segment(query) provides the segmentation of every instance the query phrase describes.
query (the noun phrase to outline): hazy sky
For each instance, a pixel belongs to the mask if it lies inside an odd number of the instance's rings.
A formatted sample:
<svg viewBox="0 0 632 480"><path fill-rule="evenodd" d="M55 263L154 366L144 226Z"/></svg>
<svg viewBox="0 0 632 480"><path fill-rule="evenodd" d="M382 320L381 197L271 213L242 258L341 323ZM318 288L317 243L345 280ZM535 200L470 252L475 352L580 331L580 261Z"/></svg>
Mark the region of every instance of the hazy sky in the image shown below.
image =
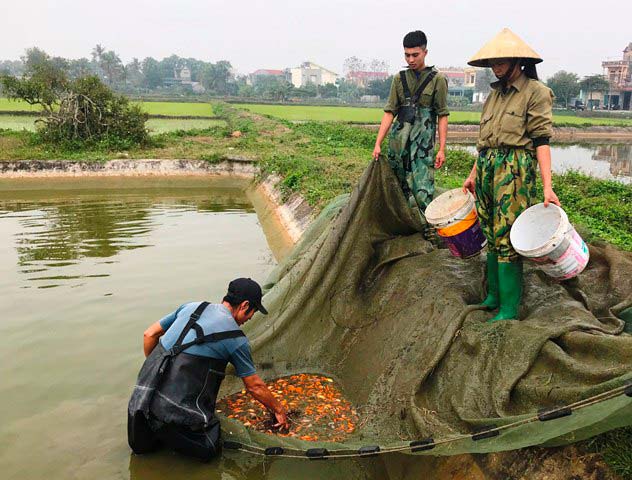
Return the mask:
<svg viewBox="0 0 632 480"><path fill-rule="evenodd" d="M583 75L601 72L601 59L621 57L622 51L632 39L632 0L573 1L569 0L475 1L430 0L422 1L295 0L237 1L209 0L111 0L98 2L90 0L1 0L0 15L3 26L0 30L0 59L18 59L27 47L38 46L52 55L74 58L89 57L91 49L98 43L117 52L125 63L134 57L152 56L159 59L171 54L211 61L228 59L239 73L247 73L259 68L286 68L310 60L342 74L343 59L353 55L366 59L375 58L387 60L392 74L404 65L401 40L407 31L419 29L425 31L429 39L428 63L440 66L463 66L478 49L505 26L511 28L545 59L539 67L541 76L547 77L561 68Z"/></svg>

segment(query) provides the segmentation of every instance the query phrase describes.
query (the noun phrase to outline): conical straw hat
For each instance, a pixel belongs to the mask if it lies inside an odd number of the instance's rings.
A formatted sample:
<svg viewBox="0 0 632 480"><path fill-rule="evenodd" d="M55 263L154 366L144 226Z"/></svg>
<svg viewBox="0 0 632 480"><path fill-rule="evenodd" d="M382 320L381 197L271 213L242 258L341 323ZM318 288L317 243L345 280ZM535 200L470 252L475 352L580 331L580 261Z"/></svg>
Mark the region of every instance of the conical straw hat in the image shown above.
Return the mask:
<svg viewBox="0 0 632 480"><path fill-rule="evenodd" d="M519 37L507 28L505 28L485 45L472 57L468 63L470 65L480 67L490 67L489 60L503 58L520 58L529 60L534 64L542 62L542 58Z"/></svg>

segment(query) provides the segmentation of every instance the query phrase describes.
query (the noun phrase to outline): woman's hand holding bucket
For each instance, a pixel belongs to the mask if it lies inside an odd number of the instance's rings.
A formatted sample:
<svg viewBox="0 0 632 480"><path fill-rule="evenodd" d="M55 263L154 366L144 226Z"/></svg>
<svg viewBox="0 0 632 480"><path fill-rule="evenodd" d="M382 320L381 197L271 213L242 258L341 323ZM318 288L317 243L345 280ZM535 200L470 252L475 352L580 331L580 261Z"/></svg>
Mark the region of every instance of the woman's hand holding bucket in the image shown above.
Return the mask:
<svg viewBox="0 0 632 480"><path fill-rule="evenodd" d="M468 191L473 195L475 196L475 179L470 176L468 176L466 180L464 182L462 188L464 193L468 192Z"/></svg>
<svg viewBox="0 0 632 480"><path fill-rule="evenodd" d="M561 204L557 196L553 190L552 187L547 187L549 188L544 189L544 207L548 207L549 203L553 203L559 207L561 207Z"/></svg>
<svg viewBox="0 0 632 480"><path fill-rule="evenodd" d="M476 162L473 166L469 175L463 184L463 191L465 194L468 190L475 198L476 196L475 190L476 168Z"/></svg>

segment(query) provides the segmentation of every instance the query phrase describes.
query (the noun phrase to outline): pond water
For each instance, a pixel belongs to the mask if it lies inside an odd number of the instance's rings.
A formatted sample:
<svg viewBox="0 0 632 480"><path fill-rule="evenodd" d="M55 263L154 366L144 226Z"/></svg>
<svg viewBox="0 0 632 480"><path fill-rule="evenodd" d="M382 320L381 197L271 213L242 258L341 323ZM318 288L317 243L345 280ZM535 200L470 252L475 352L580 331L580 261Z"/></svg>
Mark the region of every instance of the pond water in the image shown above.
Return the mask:
<svg viewBox="0 0 632 480"><path fill-rule="evenodd" d="M247 181L198 177L136 178L85 177L79 178L0 180L0 312L0 469L2 479L41 479L228 480L332 478L387 479L387 468L397 472L413 461L416 472L423 476L435 469L433 461L394 454L387 457L318 461L287 459L267 460L241 452L229 451L207 465L167 451L144 456L132 455L127 443L126 422L127 402L143 359L142 334L146 327L183 303L196 300L220 301L231 278L246 275L262 282L288 247L262 198L247 189Z"/></svg>
<svg viewBox="0 0 632 480"><path fill-rule="evenodd" d="M87 178L47 180L0 180L0 312L0 415L0 465L3 479L48 478L240 478L243 470L231 465L210 468L167 453L141 459L131 456L126 441L126 404L142 360L142 332L149 325L184 302L203 299L220 301L231 278L247 275L262 282L276 263L242 182L197 178L145 179Z"/></svg>
<svg viewBox="0 0 632 480"><path fill-rule="evenodd" d="M557 144L551 146L552 164L552 170L556 173L564 173L568 171L575 170L597 178L617 181L627 184L632 184L632 144L575 144L565 145ZM458 148L464 148L472 153L476 153L475 145L471 144Z"/></svg>

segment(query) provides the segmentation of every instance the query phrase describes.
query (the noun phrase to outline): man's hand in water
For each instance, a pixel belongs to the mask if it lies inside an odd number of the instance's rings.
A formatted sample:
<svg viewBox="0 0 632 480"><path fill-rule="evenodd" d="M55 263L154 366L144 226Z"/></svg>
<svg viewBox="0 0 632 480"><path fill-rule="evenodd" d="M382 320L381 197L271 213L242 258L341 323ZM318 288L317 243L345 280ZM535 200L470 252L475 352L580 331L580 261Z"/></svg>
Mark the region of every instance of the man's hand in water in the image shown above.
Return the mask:
<svg viewBox="0 0 632 480"><path fill-rule="evenodd" d="M287 432L288 431L290 427L289 422L287 415L284 410L280 412L275 412L274 415L275 418L277 423L273 424L273 428L278 428L279 430Z"/></svg>
<svg viewBox="0 0 632 480"><path fill-rule="evenodd" d="M242 378L247 391L254 398L266 407L268 410L273 411L276 422L273 426L275 428L281 428L289 429L289 424L286 411L282 405L273 395L261 378L256 374Z"/></svg>

